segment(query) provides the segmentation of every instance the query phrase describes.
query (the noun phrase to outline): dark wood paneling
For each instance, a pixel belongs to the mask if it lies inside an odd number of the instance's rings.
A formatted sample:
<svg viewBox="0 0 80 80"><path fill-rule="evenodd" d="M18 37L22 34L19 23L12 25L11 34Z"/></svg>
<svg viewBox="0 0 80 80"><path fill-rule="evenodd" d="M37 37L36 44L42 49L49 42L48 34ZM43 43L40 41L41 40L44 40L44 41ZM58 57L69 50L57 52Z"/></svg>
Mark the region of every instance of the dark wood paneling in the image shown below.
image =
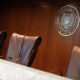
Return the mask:
<svg viewBox="0 0 80 80"><path fill-rule="evenodd" d="M42 70L50 72L51 72L55 73L53 71L57 69L60 69L63 73L64 74L65 74L69 60L71 52L72 49L74 45L76 45L80 46L80 30L79 32L80 26L79 27L77 31L72 35L68 37L64 37L58 34L58 32L56 30L55 21L55 17L57 12L60 7L56 5L57 6L51 6L46 4L44 5L45 4L38 5L34 5L26 6L26 4L22 5L11 5L13 6L9 5L4 5L4 7L0 8L0 26L1 26L0 30L6 30L8 34L7 38L5 42L4 46L3 50L4 49L2 53L5 55L6 55L11 34L14 32L16 32L20 34L27 35L33 36L32 35L36 36L40 36L42 37L42 41L41 45L40 45L35 59L33 63L32 67ZM59 72L55 72L58 74L59 74Z"/></svg>

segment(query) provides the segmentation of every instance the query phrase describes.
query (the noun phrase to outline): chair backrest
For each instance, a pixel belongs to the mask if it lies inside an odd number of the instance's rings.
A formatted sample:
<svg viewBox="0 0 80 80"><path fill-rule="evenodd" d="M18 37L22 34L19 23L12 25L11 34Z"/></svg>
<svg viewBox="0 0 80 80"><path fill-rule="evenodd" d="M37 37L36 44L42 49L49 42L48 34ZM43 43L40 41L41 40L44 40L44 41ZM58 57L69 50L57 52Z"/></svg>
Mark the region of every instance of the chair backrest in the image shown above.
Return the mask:
<svg viewBox="0 0 80 80"><path fill-rule="evenodd" d="M2 49L4 41L5 40L7 36L7 32L3 31L0 31L0 51Z"/></svg>
<svg viewBox="0 0 80 80"><path fill-rule="evenodd" d="M20 35L16 33L13 33L11 37L11 39L9 45L8 52L7 53L6 60L10 61L24 65L29 66L31 66L32 63L36 54L36 50L37 51L39 44L40 46L41 41L41 37L37 36L28 36Z"/></svg>
<svg viewBox="0 0 80 80"><path fill-rule="evenodd" d="M75 46L72 51L72 52L69 64L67 71L66 77L68 77L76 80L80 80L80 47Z"/></svg>

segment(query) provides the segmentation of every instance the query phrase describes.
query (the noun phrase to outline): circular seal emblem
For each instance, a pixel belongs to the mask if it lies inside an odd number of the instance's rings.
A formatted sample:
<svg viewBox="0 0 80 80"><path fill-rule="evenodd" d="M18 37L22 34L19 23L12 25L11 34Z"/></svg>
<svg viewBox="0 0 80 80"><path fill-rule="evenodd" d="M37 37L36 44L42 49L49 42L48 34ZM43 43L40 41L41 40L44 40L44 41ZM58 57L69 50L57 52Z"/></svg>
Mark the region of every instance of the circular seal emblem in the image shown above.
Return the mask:
<svg viewBox="0 0 80 80"><path fill-rule="evenodd" d="M71 35L75 32L79 25L79 13L77 9L75 9L77 8L71 5L67 5L63 7L59 10L57 14L55 24L56 22L56 28L59 34L61 34L63 36L67 36Z"/></svg>

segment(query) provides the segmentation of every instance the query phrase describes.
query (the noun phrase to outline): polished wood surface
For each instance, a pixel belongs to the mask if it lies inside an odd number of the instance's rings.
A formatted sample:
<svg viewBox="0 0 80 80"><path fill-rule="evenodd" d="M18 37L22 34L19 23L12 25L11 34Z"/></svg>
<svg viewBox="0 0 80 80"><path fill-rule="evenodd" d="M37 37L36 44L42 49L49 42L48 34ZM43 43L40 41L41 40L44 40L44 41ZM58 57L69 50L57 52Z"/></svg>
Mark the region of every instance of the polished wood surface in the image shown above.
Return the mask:
<svg viewBox="0 0 80 80"><path fill-rule="evenodd" d="M73 46L78 45L79 47L80 43L80 33L79 29L80 31L80 25L76 32L72 35L68 37L64 37L58 34L57 29L56 31L55 20L56 14L59 9L62 6L56 5L54 6L46 4L31 5L31 4L27 6L27 5L24 1L24 5L22 4L7 5L7 4L1 6L0 11L0 30L4 30L7 31L8 35L4 45L3 51L2 51L4 55L6 55L10 38L11 34L14 32L16 32L20 34L32 36L32 35L36 36L40 36L42 37L42 41L41 45L40 45L36 56L32 66L33 67L37 69L38 69L54 73L59 74L60 74L59 71L60 71L65 75L68 64L70 57L71 51L73 47ZM56 71L56 72L53 71L57 70Z"/></svg>

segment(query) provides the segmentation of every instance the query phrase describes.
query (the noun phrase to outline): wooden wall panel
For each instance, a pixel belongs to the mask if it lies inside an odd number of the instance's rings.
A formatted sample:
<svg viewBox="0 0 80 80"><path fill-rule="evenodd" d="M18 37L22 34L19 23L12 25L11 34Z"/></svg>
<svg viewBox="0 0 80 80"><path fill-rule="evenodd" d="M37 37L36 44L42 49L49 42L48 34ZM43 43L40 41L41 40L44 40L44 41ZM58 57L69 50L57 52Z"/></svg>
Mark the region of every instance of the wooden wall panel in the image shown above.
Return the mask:
<svg viewBox="0 0 80 80"><path fill-rule="evenodd" d="M58 32L56 30L55 21L55 17L57 12L60 7L61 6L51 6L46 4L40 5L36 5L26 6L26 4L23 5L8 5L10 6L4 5L4 7L0 9L0 24L1 28L0 29L2 30L6 30L8 34L7 38L5 42L4 46L3 50L4 49L2 53L5 55L6 55L11 34L14 32L16 32L20 34L32 36L34 35L35 36L41 36L42 38L42 42L39 48L36 56L34 61L32 65L32 67L42 70L55 73L55 72L52 71L59 69L58 70L60 69L65 76L66 71L70 56L72 48L76 45L80 46L80 30L79 32L80 26L79 27L77 31L72 35L68 37L64 37L58 34ZM56 74L59 74L59 72L56 72Z"/></svg>
<svg viewBox="0 0 80 80"><path fill-rule="evenodd" d="M7 39L5 44L6 46L4 54L6 55L6 53L5 53L7 50L11 34L14 32L16 32L20 34L28 35L33 36L41 36L42 38L42 42L39 49L34 62L32 66L36 68L44 70L45 69L45 65L44 62L45 64L44 56L47 54L44 54L47 42L48 33L49 27L50 17L51 19L50 15L51 17L51 11L50 7L39 6L25 7L27 6L17 7L13 6L11 7L4 7L6 8L2 9L1 14L2 12L1 16L1 20L0 24L1 24L3 29L7 31L8 34Z"/></svg>

